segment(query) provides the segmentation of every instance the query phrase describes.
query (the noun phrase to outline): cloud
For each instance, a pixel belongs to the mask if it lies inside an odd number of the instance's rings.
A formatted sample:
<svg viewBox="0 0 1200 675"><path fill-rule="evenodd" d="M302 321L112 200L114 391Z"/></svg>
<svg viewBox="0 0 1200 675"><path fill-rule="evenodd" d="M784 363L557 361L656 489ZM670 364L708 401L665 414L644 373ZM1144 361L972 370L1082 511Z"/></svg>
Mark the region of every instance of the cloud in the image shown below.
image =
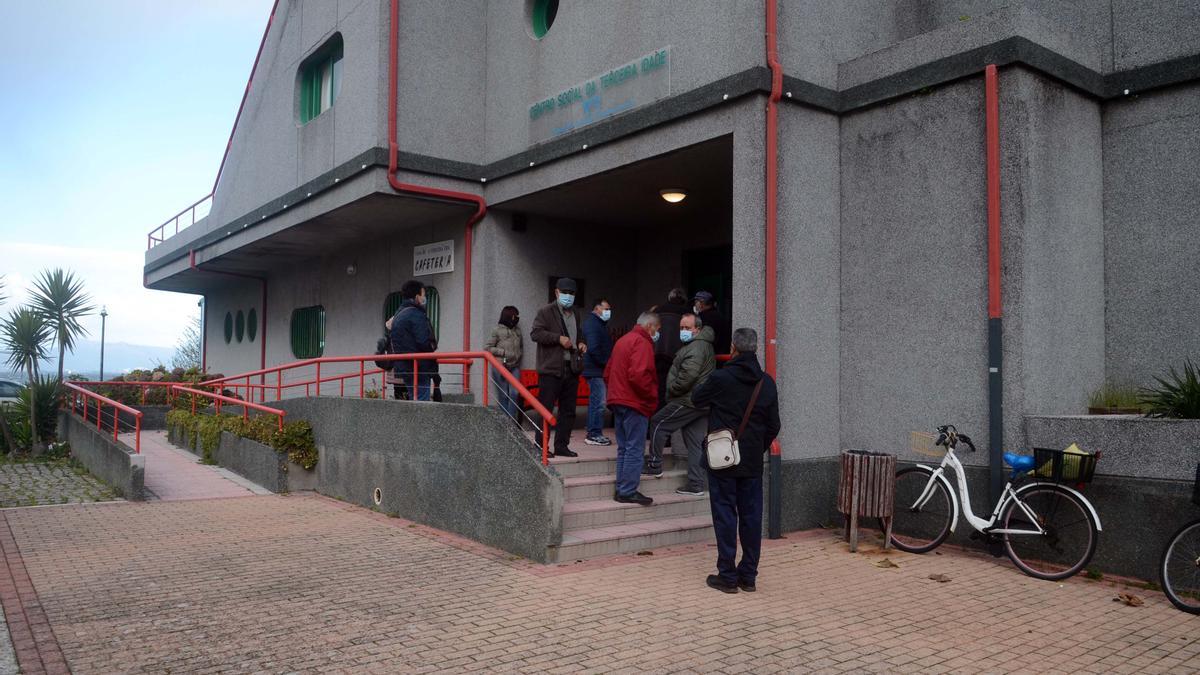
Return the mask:
<svg viewBox="0 0 1200 675"><path fill-rule="evenodd" d="M94 304L107 308L106 341L169 347L175 345L191 317L198 313L199 296L150 290L142 287L143 253L133 251L0 241L0 273L4 278L4 294L8 299L2 308L5 313L27 300L32 281L42 270L60 267L72 271L81 279ZM101 318L94 314L81 321L92 339L100 339Z"/></svg>

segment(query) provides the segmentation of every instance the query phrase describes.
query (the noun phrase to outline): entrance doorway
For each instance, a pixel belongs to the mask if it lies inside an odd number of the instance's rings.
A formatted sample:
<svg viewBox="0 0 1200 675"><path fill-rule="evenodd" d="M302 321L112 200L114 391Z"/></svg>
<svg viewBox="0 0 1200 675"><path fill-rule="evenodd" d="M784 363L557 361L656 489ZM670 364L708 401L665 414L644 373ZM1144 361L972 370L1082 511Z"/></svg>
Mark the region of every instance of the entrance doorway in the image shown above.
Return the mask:
<svg viewBox="0 0 1200 675"><path fill-rule="evenodd" d="M689 299L694 297L698 291L707 291L715 296L717 310L728 319L732 319L733 278L732 273L732 245L723 245L714 247L684 251L682 262L683 277Z"/></svg>

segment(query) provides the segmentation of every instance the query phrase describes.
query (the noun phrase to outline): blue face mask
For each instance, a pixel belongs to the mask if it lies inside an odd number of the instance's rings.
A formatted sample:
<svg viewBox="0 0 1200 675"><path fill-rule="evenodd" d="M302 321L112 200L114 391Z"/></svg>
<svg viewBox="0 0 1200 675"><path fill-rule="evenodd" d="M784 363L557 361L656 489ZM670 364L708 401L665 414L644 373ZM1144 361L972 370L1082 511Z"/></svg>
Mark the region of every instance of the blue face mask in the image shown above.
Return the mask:
<svg viewBox="0 0 1200 675"><path fill-rule="evenodd" d="M601 311L600 316L601 320L606 322L610 320L611 316L611 310L606 309Z"/></svg>
<svg viewBox="0 0 1200 675"><path fill-rule="evenodd" d="M694 336L693 332L689 330L685 330L681 329L679 335L680 335L680 339L683 343L687 343L693 340Z"/></svg>
<svg viewBox="0 0 1200 675"><path fill-rule="evenodd" d="M572 307L574 302L574 296L575 295L563 292L560 292L558 299L560 306L565 309Z"/></svg>

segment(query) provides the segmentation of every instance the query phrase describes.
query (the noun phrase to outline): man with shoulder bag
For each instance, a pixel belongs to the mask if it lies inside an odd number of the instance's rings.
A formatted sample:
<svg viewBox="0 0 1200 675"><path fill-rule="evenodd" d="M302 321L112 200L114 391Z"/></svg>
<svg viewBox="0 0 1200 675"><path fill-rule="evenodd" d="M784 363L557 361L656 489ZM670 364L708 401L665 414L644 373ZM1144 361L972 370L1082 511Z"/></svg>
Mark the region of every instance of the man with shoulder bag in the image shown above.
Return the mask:
<svg viewBox="0 0 1200 675"><path fill-rule="evenodd" d="M775 381L763 371L757 359L757 332L749 328L738 328L732 335L732 358L723 368L715 371L691 393L694 406L709 408L708 431L704 458L707 466L710 501L718 552L717 566L718 574L706 577L707 585L723 592L755 591L761 544L763 497L763 457L781 430ZM735 565L738 540L742 546L742 560Z"/></svg>

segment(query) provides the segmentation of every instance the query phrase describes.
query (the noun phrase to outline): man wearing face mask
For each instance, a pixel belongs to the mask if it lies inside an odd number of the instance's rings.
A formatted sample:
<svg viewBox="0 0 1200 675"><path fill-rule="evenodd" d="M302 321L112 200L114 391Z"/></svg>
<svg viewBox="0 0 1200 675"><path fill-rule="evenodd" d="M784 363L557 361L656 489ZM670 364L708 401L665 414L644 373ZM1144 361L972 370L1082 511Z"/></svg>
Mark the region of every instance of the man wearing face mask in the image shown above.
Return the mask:
<svg viewBox="0 0 1200 675"><path fill-rule="evenodd" d="M580 317L573 308L577 286L572 278L559 278L555 285L555 300L539 309L534 319L530 333L531 338L537 345L536 363L538 376L538 399L557 419L554 442L554 456L569 457L578 456L568 448L575 417L579 377L583 369L582 357L588 350L582 333Z"/></svg>
<svg viewBox="0 0 1200 675"><path fill-rule="evenodd" d="M660 337L661 325L657 315L647 312L640 315L636 326L616 342L605 372L609 407L613 410L618 450L616 464L615 501L650 506L654 501L638 491L646 443L646 436L649 417L654 414L658 397L653 345Z"/></svg>
<svg viewBox="0 0 1200 675"><path fill-rule="evenodd" d="M428 353L436 351L437 346L431 325L425 310L426 293L422 282L410 280L401 285L402 302L397 312L389 321L388 327L392 353L397 354ZM427 401L431 399L431 380L437 369L436 359L420 360L416 367L418 375L415 389L413 379L414 360L398 360L394 362L394 377L404 385L408 392L413 392L416 400Z"/></svg>
<svg viewBox="0 0 1200 675"><path fill-rule="evenodd" d="M671 365L667 378L667 391L668 403L654 415L650 422L651 440L650 456L644 473L661 478L663 446L672 433L681 430L688 457L688 480L686 485L676 490L680 495L701 496L705 494L706 475L702 462L703 442L707 430L708 410L694 405L691 399L691 392L706 380L715 368L715 356L713 346L714 331L693 313L684 313L679 323L679 338L682 344Z"/></svg>
<svg viewBox="0 0 1200 675"><path fill-rule="evenodd" d="M590 445L607 446L612 444L611 440L603 434L606 392L603 374L612 351L613 342L607 326L611 316L611 306L605 298L598 298L593 304L593 310L583 321L582 329L588 349L584 357L584 367L583 376L587 381L589 389L589 399L585 442Z"/></svg>

